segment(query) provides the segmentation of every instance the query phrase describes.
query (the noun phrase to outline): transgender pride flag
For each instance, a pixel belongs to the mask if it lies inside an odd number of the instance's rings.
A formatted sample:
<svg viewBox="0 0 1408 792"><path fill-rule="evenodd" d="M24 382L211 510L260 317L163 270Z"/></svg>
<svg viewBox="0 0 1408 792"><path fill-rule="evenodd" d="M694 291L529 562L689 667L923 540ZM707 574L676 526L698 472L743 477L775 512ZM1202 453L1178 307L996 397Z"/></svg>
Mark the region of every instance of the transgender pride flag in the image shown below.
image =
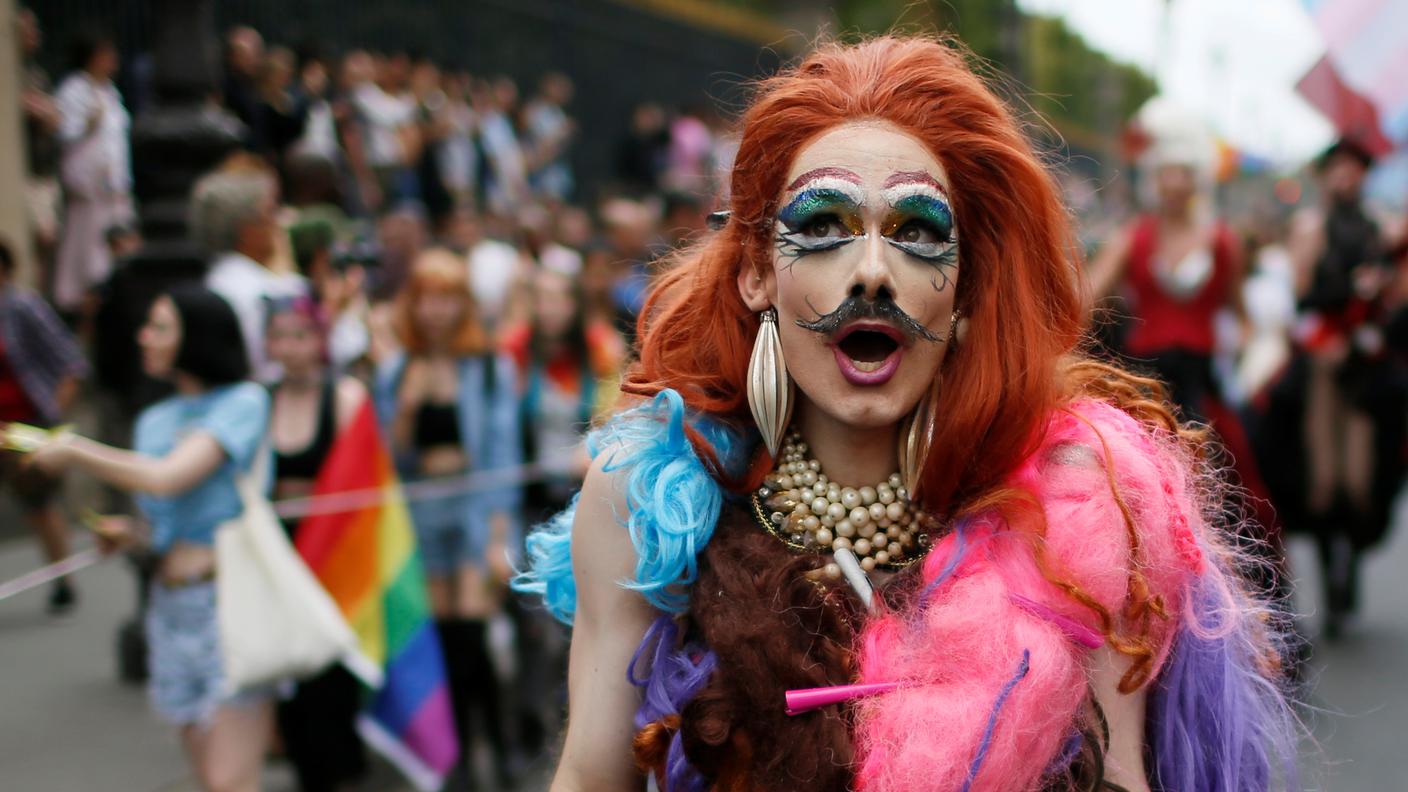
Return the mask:
<svg viewBox="0 0 1408 792"><path fill-rule="evenodd" d="M1342 135L1351 137L1380 156L1408 141L1408 3L1403 0L1301 0L1328 47L1326 56L1309 71L1296 88L1331 120Z"/></svg>
<svg viewBox="0 0 1408 792"><path fill-rule="evenodd" d="M363 739L397 765L420 790L437 790L458 759L458 744L443 657L431 615L411 522L389 453L381 438L370 398L352 421L338 436L318 476L312 498L348 502L335 513L313 513L301 519L296 536L296 548L342 610L359 639L362 661L348 664L373 691L358 724Z"/></svg>

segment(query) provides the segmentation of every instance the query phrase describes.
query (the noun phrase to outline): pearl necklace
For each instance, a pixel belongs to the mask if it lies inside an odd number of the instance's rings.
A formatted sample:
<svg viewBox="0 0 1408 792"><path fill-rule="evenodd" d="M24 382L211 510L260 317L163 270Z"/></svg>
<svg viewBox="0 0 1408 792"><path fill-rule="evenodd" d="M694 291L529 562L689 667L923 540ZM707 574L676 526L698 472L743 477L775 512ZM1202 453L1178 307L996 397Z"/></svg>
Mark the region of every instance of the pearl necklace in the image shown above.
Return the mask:
<svg viewBox="0 0 1408 792"><path fill-rule="evenodd" d="M751 498L755 516L763 527L794 550L823 554L848 548L859 559L862 569L868 572L878 568L892 570L902 568L925 555L930 545L930 532L938 522L911 504L898 472L873 487L849 488L828 480L818 460L806 457L808 447L794 430L787 437L781 456L781 464L764 479L764 483ZM825 566L826 576L839 579L842 570L833 562Z"/></svg>

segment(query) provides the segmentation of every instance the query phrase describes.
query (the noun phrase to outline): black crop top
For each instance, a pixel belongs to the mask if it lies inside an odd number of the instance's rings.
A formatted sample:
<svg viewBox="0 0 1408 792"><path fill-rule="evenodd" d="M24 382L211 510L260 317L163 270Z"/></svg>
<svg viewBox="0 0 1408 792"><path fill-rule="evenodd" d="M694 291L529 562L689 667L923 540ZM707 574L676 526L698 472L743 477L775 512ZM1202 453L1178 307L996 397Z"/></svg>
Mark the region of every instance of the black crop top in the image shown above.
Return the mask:
<svg viewBox="0 0 1408 792"><path fill-rule="evenodd" d="M458 412L455 404L442 404L422 403L416 415L414 437L415 448L419 450L442 446L462 446L462 440L458 420Z"/></svg>
<svg viewBox="0 0 1408 792"><path fill-rule="evenodd" d="M320 401L318 423L315 436L303 450L289 453L274 450L274 475L276 480L291 479L302 479L311 480L316 478L334 441L336 432L335 419L334 384L330 378L324 385Z"/></svg>

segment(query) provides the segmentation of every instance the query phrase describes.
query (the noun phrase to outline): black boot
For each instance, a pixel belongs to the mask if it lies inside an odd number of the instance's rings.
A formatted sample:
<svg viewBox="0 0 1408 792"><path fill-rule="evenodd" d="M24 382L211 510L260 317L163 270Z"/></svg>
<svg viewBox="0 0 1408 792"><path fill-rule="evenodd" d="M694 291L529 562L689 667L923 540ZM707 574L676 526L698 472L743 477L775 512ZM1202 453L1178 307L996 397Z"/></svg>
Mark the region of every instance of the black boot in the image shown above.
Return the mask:
<svg viewBox="0 0 1408 792"><path fill-rule="evenodd" d="M441 643L460 753L459 761L446 781L445 792L465 792L476 787L472 757L471 722L470 714L475 694L473 678L469 671L473 661L471 632L466 621L455 619L437 620L437 628Z"/></svg>

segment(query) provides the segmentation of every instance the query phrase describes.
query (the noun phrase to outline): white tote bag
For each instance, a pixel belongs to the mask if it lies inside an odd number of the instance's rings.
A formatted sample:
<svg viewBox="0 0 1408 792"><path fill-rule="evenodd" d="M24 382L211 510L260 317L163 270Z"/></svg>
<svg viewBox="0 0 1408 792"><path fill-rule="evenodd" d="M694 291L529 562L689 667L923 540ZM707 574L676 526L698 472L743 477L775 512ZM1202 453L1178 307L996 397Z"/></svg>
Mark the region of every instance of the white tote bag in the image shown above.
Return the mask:
<svg viewBox="0 0 1408 792"><path fill-rule="evenodd" d="M357 655L357 639L338 607L289 542L270 504L257 487L254 476L240 476L236 479L244 509L242 515L219 526L215 537L217 614L227 688L232 692L310 676L344 658Z"/></svg>

